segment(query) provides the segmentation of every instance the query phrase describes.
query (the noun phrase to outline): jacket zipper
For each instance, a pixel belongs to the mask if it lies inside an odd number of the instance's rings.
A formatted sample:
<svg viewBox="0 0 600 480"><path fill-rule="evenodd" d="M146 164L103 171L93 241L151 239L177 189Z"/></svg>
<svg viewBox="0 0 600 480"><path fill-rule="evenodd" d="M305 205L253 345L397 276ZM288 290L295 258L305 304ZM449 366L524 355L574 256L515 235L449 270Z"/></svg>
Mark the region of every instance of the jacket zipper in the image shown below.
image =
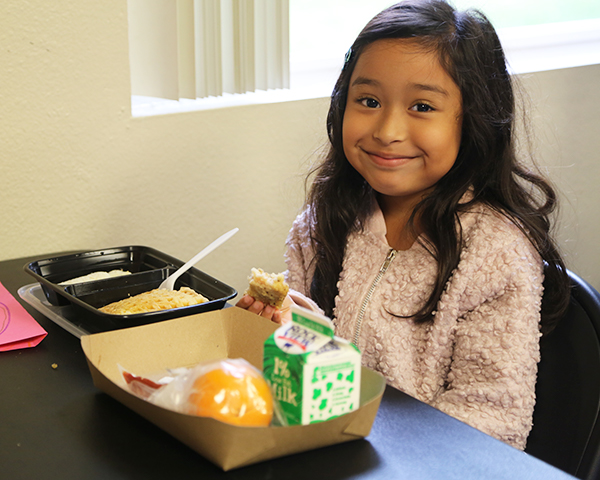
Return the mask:
<svg viewBox="0 0 600 480"><path fill-rule="evenodd" d="M377 275L372 283L363 300L357 319L355 328L354 339L352 343L357 346L361 328L362 321L368 304L372 296L377 285L385 273L393 259L394 259L398 251L391 249L385 259Z"/></svg>

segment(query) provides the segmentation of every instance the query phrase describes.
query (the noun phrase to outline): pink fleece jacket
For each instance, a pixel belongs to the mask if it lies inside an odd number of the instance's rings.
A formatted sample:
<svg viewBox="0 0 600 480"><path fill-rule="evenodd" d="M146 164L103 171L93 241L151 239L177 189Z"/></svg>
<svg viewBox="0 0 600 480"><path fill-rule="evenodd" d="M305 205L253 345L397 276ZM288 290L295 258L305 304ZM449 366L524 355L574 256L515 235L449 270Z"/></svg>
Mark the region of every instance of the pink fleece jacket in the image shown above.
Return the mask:
<svg viewBox="0 0 600 480"><path fill-rule="evenodd" d="M350 234L338 285L339 293L335 300L334 321L337 335L356 342L363 355L363 364L382 373L389 384L450 415L519 449L524 449L532 424L540 336L539 327L543 274L542 261L530 242L514 224L488 207L480 204L460 216L464 242L459 265L453 273L438 304L433 322L416 323L409 317L422 306L430 294L436 273L436 261L418 241L406 251L394 251L387 242L385 221L378 206L362 232ZM308 216L305 210L295 221L287 241L287 280L291 288L303 296L308 296L312 274Z"/></svg>

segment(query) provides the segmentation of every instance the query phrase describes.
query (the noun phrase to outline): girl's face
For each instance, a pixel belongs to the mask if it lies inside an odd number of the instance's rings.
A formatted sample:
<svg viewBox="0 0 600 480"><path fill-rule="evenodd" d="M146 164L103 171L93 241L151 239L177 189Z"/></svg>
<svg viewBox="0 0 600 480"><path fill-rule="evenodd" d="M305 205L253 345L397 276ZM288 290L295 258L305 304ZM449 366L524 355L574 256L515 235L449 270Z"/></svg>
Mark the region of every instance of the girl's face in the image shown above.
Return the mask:
<svg viewBox="0 0 600 480"><path fill-rule="evenodd" d="M351 78L343 123L343 144L345 155L354 168L361 174L374 190L384 196L415 203L448 172L455 162L460 147L462 103L460 90L439 62L437 54L426 50L415 41L408 39L388 39L377 41L367 46L358 59Z"/></svg>

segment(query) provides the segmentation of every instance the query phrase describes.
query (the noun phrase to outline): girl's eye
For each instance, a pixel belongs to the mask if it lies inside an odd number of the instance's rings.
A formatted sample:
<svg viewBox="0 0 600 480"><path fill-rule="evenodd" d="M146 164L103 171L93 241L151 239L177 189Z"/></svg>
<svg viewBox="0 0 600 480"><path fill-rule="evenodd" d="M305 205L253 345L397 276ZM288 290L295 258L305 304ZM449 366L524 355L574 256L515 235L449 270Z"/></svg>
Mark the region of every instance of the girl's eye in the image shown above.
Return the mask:
<svg viewBox="0 0 600 480"><path fill-rule="evenodd" d="M378 101L372 98L361 98L360 100L359 98L359 103L368 108L378 108L380 105Z"/></svg>
<svg viewBox="0 0 600 480"><path fill-rule="evenodd" d="M423 103L416 103L412 108L412 110L417 112L424 113L429 112L435 110L430 105Z"/></svg>

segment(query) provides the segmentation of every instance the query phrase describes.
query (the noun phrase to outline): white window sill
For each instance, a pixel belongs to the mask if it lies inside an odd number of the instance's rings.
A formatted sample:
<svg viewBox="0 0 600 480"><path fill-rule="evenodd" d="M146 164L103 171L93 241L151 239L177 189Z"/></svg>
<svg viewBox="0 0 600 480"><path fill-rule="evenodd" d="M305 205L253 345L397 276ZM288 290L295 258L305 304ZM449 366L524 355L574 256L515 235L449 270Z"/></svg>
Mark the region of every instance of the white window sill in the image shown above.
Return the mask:
<svg viewBox="0 0 600 480"><path fill-rule="evenodd" d="M142 117L186 112L207 110L247 105L276 103L324 97L329 96L331 92L331 87L328 92L318 87L313 87L270 90L266 91L259 90L242 94L224 94L223 96L192 99L171 100L162 98L131 95L132 117Z"/></svg>
<svg viewBox="0 0 600 480"><path fill-rule="evenodd" d="M502 29L498 32L505 50L511 72L515 74L530 73L589 65L600 64L600 19L588 20ZM305 68L301 65L292 65L292 84L291 89L263 91L241 94L227 94L221 97L212 97L200 99L183 99L179 101L150 97L132 95L132 117L142 117L247 105L274 103L326 97L330 95L336 78L341 68L340 59L335 59Z"/></svg>

